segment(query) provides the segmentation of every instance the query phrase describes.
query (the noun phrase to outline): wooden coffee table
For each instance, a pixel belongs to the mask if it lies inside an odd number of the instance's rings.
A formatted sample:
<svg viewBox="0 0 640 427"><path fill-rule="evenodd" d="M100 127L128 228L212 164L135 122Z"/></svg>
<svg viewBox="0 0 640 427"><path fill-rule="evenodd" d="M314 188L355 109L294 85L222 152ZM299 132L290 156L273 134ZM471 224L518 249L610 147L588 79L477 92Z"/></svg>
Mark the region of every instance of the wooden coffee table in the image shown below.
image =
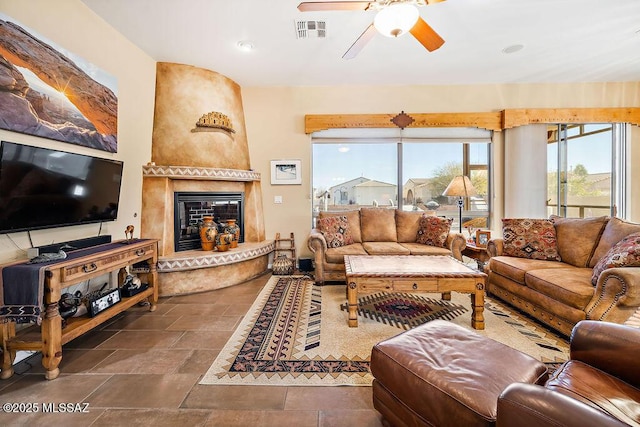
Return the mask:
<svg viewBox="0 0 640 427"><path fill-rule="evenodd" d="M349 327L358 327L357 309L358 292L414 292L442 293L443 297L453 292L470 293L472 306L471 327L480 330L484 329L484 292L487 275L467 266L450 256L417 256L413 255L401 256L348 256L344 257L347 281L348 319Z"/></svg>

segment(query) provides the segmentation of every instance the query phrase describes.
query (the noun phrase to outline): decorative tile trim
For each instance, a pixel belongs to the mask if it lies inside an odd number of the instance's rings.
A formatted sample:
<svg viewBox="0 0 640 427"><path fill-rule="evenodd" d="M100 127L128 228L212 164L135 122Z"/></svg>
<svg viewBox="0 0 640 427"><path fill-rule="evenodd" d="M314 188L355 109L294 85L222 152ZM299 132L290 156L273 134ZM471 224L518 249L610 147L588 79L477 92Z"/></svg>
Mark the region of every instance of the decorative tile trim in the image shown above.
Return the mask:
<svg viewBox="0 0 640 427"><path fill-rule="evenodd" d="M190 256L184 258L158 259L157 268L158 273L164 273L213 267L238 263L263 256L267 255L275 250L275 241L270 241L256 247L254 243L251 248L243 249L240 245L238 248L225 252L220 253L216 252L202 252L203 255Z"/></svg>
<svg viewBox="0 0 640 427"><path fill-rule="evenodd" d="M174 179L209 180L236 181L260 181L262 177L260 173L249 170L222 169L216 168L208 168L185 166L160 166L153 164L143 165L143 177L164 177Z"/></svg>

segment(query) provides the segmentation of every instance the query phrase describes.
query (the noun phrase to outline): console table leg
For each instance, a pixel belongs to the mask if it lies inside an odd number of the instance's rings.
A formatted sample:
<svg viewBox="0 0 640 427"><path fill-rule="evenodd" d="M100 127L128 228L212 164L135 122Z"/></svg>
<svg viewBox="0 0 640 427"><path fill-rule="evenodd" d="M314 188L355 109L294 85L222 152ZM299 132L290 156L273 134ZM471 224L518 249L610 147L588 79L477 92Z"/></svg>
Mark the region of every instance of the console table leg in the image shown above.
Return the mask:
<svg viewBox="0 0 640 427"><path fill-rule="evenodd" d="M149 284L153 289L153 294L147 299L150 304L149 312L153 312L157 309L158 295L159 294L158 289L157 259L157 255L154 255L153 259L147 260L147 262L149 269Z"/></svg>
<svg viewBox="0 0 640 427"><path fill-rule="evenodd" d="M2 349L2 363L0 375L0 379L8 379L13 375L14 371L12 366L17 352L8 348L8 341L15 336L15 322L7 322L0 324L0 330Z"/></svg>
<svg viewBox="0 0 640 427"><path fill-rule="evenodd" d="M348 327L358 327L357 310L357 284L353 282L349 282L347 288L348 312Z"/></svg>
<svg viewBox="0 0 640 427"><path fill-rule="evenodd" d="M41 325L42 343L42 364L46 371L45 379L52 380L58 377L59 373L58 367L62 358L62 347L61 340L62 320L59 314L58 307L58 301L47 305L45 315Z"/></svg>

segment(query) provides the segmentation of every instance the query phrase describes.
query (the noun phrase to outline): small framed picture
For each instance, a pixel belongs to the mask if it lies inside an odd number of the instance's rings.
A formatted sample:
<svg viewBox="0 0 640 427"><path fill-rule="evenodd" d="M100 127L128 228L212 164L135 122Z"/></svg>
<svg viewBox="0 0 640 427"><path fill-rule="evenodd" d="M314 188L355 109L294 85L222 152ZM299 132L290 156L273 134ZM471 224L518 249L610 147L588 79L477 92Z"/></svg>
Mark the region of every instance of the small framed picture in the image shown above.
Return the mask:
<svg viewBox="0 0 640 427"><path fill-rule="evenodd" d="M491 233L490 231L482 230L477 230L476 233L476 246L479 247L486 248L489 241L491 237Z"/></svg>
<svg viewBox="0 0 640 427"><path fill-rule="evenodd" d="M271 160L271 185L296 185L302 183L301 172L301 160Z"/></svg>

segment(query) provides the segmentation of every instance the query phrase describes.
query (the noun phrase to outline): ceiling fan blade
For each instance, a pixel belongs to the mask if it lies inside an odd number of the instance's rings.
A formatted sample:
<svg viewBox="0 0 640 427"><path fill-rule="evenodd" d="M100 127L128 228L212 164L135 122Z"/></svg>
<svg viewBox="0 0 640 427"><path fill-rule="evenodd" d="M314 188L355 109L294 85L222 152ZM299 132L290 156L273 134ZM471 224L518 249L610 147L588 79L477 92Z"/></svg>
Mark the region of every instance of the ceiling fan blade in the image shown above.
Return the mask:
<svg viewBox="0 0 640 427"><path fill-rule="evenodd" d="M410 32L428 51L433 51L437 49L443 45L444 41L420 16L418 20Z"/></svg>
<svg viewBox="0 0 640 427"><path fill-rule="evenodd" d="M367 10L371 2L369 1L329 1L327 2L303 2L298 5L298 10L302 12L317 11L329 11L336 10L340 11L349 10Z"/></svg>
<svg viewBox="0 0 640 427"><path fill-rule="evenodd" d="M344 59L351 59L355 58L358 54L365 46L375 35L377 31L372 23L359 37L345 53L342 57Z"/></svg>

